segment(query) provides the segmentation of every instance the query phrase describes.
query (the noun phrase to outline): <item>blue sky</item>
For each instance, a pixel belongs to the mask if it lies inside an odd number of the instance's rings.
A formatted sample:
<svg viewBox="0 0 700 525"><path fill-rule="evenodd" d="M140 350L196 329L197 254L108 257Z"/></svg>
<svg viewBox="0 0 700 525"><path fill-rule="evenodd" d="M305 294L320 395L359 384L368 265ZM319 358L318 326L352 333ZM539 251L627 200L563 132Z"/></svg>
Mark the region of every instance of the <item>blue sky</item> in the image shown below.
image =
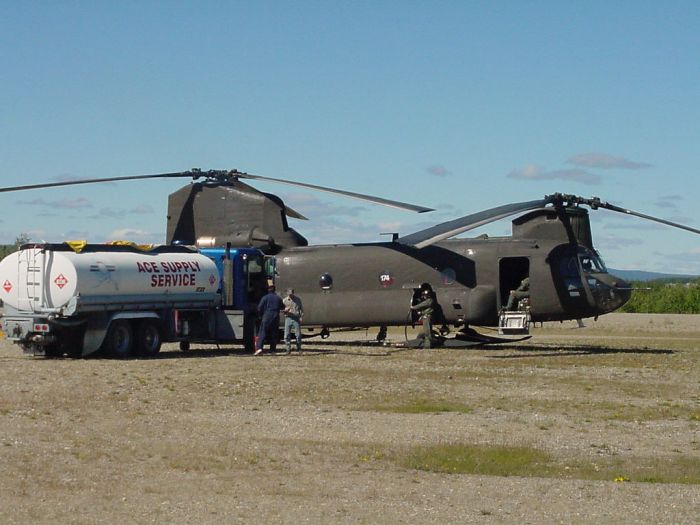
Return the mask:
<svg viewBox="0 0 700 525"><path fill-rule="evenodd" d="M437 208L435 213L419 215L266 183L255 187L276 193L312 220L291 223L313 243L379 240L381 231L407 232L499 204L534 199L556 191L599 197L622 206L700 227L700 212L695 202L700 184L700 5L696 2L430 2L426 1L326 2L24 2L0 1L0 174L2 187L75 178L102 177L181 171L191 168L228 169L369 193ZM164 241L167 195L183 184L175 180L93 185L0 194L0 243L10 243L23 231L34 240L58 241L82 237L97 242L116 238L152 242ZM594 241L610 267L700 274L700 237L609 212L593 212ZM508 234L510 222L502 221L472 233Z"/></svg>

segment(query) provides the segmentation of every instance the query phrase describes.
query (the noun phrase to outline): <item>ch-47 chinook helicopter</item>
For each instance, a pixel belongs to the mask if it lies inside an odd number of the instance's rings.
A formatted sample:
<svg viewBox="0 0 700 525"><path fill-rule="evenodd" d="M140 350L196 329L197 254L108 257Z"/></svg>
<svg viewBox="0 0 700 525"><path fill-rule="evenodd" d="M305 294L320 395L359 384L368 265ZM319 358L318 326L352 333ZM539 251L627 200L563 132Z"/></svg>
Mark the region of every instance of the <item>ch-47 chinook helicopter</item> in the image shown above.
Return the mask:
<svg viewBox="0 0 700 525"><path fill-rule="evenodd" d="M472 214L384 242L309 246L306 239L288 225L287 217L306 219L274 195L260 192L242 180L270 181L334 193L420 213L431 209L377 197L313 185L231 171L194 171L91 179L0 188L4 192L91 183L143 179L191 177L194 181L169 195L166 243L226 247L255 247L274 257L277 288L294 288L305 304L304 326L317 328L324 337L334 328L382 326L378 338L383 339L387 326L398 326L417 321L409 307L417 301L423 288L431 288L440 306L444 335L453 325L456 339L480 343L500 342L504 339L477 335L469 326L497 326L503 323L503 311L510 292L527 276L530 283L527 317L534 322L583 319L615 311L630 299L631 285L607 271L593 244L587 207L632 215L698 234L700 230L612 205L603 200L556 193L536 200L508 204ZM512 222L512 235L507 237L451 238L482 225L520 213Z"/></svg>

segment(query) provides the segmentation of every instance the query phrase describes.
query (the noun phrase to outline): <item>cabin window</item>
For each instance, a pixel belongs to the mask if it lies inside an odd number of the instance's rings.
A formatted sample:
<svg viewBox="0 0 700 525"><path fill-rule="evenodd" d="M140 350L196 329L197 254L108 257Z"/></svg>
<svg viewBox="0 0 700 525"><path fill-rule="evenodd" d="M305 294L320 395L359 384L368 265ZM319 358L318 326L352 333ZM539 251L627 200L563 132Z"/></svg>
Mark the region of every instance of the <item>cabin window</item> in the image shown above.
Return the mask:
<svg viewBox="0 0 700 525"><path fill-rule="evenodd" d="M319 286L324 290L329 290L332 288L333 284L333 280L332 276L328 273L325 273L319 277Z"/></svg>
<svg viewBox="0 0 700 525"><path fill-rule="evenodd" d="M447 285L452 284L456 281L456 271L452 268L448 267L441 271L441 279L442 283Z"/></svg>

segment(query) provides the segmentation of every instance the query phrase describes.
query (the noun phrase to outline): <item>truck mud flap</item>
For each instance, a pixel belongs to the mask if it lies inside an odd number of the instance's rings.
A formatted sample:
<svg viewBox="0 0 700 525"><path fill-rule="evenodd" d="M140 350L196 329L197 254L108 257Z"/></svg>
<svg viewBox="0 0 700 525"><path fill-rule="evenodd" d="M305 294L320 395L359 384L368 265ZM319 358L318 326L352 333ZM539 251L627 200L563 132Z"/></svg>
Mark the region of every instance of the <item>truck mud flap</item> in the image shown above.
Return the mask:
<svg viewBox="0 0 700 525"><path fill-rule="evenodd" d="M89 316L83 340L83 346L81 354L81 357L86 357L96 352L101 346L104 340L111 318L106 314L97 314Z"/></svg>

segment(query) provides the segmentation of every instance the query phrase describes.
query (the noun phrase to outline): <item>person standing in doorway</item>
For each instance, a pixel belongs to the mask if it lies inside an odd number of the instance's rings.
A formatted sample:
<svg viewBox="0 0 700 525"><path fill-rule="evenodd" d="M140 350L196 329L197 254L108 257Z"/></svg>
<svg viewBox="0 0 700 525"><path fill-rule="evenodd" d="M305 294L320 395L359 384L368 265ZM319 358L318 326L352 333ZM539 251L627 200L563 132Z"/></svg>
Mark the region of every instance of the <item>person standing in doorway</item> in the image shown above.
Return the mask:
<svg viewBox="0 0 700 525"><path fill-rule="evenodd" d="M275 352L279 332L280 312L284 307L281 298L276 294L274 285L268 285L268 292L261 300L258 306L258 312L261 317L261 322L255 346L256 348L254 355L259 355L263 353L263 346L266 341L269 342L271 354Z"/></svg>
<svg viewBox="0 0 700 525"><path fill-rule="evenodd" d="M303 307L301 299L295 295L294 289L290 288L286 290L286 296L283 300L285 320L284 327L284 339L286 346L286 353L291 354L291 336L293 331L295 336L297 351L301 352L301 324L303 316Z"/></svg>

